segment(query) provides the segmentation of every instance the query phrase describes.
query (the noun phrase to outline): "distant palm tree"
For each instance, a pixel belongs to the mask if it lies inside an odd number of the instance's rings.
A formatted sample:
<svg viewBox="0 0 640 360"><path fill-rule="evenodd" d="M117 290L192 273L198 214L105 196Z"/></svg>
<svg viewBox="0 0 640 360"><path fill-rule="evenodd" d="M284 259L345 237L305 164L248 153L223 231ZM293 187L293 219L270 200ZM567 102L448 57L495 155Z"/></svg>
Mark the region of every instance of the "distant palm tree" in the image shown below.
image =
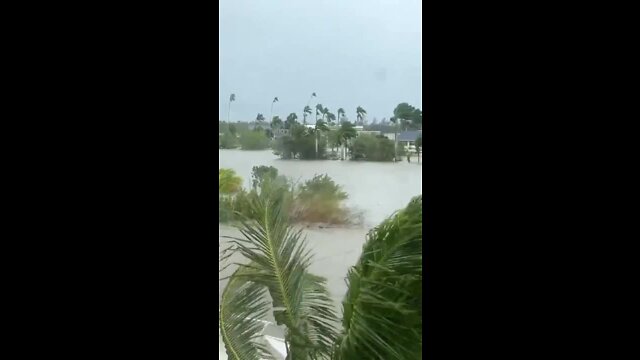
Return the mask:
<svg viewBox="0 0 640 360"><path fill-rule="evenodd" d="M327 119L327 123L328 122L333 125L336 118L335 114L334 114L327 110L326 115Z"/></svg>
<svg viewBox="0 0 640 360"><path fill-rule="evenodd" d="M315 92L313 92L310 97L303 111L303 124L306 124L306 118L307 114L311 114L311 109L309 106L311 99L317 96Z"/></svg>
<svg viewBox="0 0 640 360"><path fill-rule="evenodd" d="M265 119L263 115L264 114L258 113L256 119L257 124L256 129L259 127L262 128L262 125Z"/></svg>
<svg viewBox="0 0 640 360"><path fill-rule="evenodd" d="M306 106L305 107L303 113L303 124L305 124L307 123L306 120L308 114L309 116L312 112L312 110L308 105Z"/></svg>
<svg viewBox="0 0 640 360"><path fill-rule="evenodd" d="M339 108L337 111L338 118L338 122L341 122L342 120L342 118L345 114L345 110L343 108Z"/></svg>
<svg viewBox="0 0 640 360"><path fill-rule="evenodd" d="M342 159L345 160L346 158L346 147L348 146L349 140L356 137L357 133L353 125L350 122L346 121L341 124L341 128L337 131L339 132L338 137L340 143L343 147L342 155Z"/></svg>
<svg viewBox="0 0 640 360"><path fill-rule="evenodd" d="M312 98L317 96L315 92L313 92L309 99L307 103L307 107L308 106Z"/></svg>
<svg viewBox="0 0 640 360"><path fill-rule="evenodd" d="M366 114L366 110L359 106L358 106L356 111L357 113L357 122L361 125Z"/></svg>
<svg viewBox="0 0 640 360"><path fill-rule="evenodd" d="M280 118L279 116L274 116L270 124L271 131L271 135L273 135L269 137L273 137L276 133L276 131L277 131L283 127L283 122Z"/></svg>
<svg viewBox="0 0 640 360"><path fill-rule="evenodd" d="M276 116L272 118L271 125L270 125L272 129L279 129L282 127L283 123L279 116Z"/></svg>
<svg viewBox="0 0 640 360"><path fill-rule="evenodd" d="M235 94L232 93L230 96L229 100L228 117L228 123L230 123L230 116L231 102L235 101Z"/></svg>
<svg viewBox="0 0 640 360"><path fill-rule="evenodd" d="M318 120L318 115L323 114L324 110L324 106L323 108L322 104L317 104L316 107L316 123Z"/></svg>
<svg viewBox="0 0 640 360"><path fill-rule="evenodd" d="M297 115L294 113L292 113L288 115L284 124L284 128L286 129L290 129L294 123L295 124L297 121Z"/></svg>
<svg viewBox="0 0 640 360"><path fill-rule="evenodd" d="M273 100L271 105L270 116L270 122L273 118L272 114L273 112L273 107L274 103L279 101L277 95Z"/></svg>
<svg viewBox="0 0 640 360"><path fill-rule="evenodd" d="M317 120L314 127L312 131L315 135L315 150L316 160L318 157L318 138L321 132L325 132L330 130L329 129L326 124L323 120Z"/></svg>

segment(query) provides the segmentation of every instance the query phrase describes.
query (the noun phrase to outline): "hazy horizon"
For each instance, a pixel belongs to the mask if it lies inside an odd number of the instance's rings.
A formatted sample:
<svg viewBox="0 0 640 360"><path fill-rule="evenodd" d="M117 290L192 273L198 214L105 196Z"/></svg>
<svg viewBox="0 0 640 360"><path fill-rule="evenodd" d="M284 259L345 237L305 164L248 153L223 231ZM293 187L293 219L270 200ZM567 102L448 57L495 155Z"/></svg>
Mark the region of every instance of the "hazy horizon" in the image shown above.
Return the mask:
<svg viewBox="0 0 640 360"><path fill-rule="evenodd" d="M319 102L337 116L337 109L343 107L350 121L355 120L355 108L361 105L367 112L367 120L389 118L398 103L405 102L422 109L421 2L416 0L395 1L387 0L353 0L349 1L321 0L310 2L287 0L262 1L258 0L220 0L219 119L226 121L230 94L236 94L236 101L231 104L231 121L253 121L260 112L268 121L272 99L277 96L280 100L273 106L273 116L279 115L284 120L289 113L295 112L302 121L302 111L313 91L318 95L308 105L313 108ZM308 119L312 124L315 120L315 110Z"/></svg>

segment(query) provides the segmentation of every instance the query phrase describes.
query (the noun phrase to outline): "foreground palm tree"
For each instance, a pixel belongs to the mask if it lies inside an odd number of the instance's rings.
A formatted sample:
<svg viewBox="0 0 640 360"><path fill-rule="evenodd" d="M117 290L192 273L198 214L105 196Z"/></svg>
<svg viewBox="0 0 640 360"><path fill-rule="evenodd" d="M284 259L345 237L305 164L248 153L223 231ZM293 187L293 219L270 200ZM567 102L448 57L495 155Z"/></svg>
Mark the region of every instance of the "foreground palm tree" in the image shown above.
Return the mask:
<svg viewBox="0 0 640 360"><path fill-rule="evenodd" d="M336 317L326 285L326 280L309 272L309 266L312 259L300 230L294 230L288 220L286 204L282 197L273 197L270 189L264 189L250 200L255 218L244 220L239 227L242 237L228 237L231 245L222 252L222 262L235 252L241 254L248 261L239 265L223 291L219 319L220 331L229 359L238 360L273 359L268 348L259 341L262 324L258 323L271 311L279 325L284 327L287 360L329 359L338 360L365 359L421 359L422 352L422 196L415 197L407 207L382 223L368 234L360 259L349 271L347 277L348 290L342 304L344 311L341 328L337 329Z"/></svg>

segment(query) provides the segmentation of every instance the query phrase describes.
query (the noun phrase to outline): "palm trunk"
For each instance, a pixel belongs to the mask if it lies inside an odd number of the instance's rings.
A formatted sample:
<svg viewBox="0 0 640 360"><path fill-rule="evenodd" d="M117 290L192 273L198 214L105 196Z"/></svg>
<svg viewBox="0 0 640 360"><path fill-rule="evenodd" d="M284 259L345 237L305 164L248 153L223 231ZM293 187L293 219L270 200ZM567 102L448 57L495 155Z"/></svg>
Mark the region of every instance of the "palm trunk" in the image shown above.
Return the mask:
<svg viewBox="0 0 640 360"><path fill-rule="evenodd" d="M396 130L394 133L394 162L397 161L397 127Z"/></svg>
<svg viewBox="0 0 640 360"><path fill-rule="evenodd" d="M228 115L228 123L230 123L230 109L231 101L229 102Z"/></svg>
<svg viewBox="0 0 640 360"><path fill-rule="evenodd" d="M273 107L273 103L274 105L273 101L271 107L270 112L270 116L269 120L270 122L273 121L273 115L272 117Z"/></svg>
<svg viewBox="0 0 640 360"><path fill-rule="evenodd" d="M315 145L315 158L318 159L318 133L316 130Z"/></svg>

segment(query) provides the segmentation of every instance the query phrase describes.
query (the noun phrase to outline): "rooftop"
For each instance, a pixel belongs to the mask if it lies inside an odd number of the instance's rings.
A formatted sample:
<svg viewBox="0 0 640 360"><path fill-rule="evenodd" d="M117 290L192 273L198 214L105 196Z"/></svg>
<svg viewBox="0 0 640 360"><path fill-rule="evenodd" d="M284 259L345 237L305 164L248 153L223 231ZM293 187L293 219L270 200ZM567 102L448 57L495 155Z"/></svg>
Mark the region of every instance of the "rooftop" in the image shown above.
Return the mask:
<svg viewBox="0 0 640 360"><path fill-rule="evenodd" d="M398 134L398 141L402 142L403 141L415 141L421 136L422 132L421 130L417 130L415 131L408 131L402 132Z"/></svg>

